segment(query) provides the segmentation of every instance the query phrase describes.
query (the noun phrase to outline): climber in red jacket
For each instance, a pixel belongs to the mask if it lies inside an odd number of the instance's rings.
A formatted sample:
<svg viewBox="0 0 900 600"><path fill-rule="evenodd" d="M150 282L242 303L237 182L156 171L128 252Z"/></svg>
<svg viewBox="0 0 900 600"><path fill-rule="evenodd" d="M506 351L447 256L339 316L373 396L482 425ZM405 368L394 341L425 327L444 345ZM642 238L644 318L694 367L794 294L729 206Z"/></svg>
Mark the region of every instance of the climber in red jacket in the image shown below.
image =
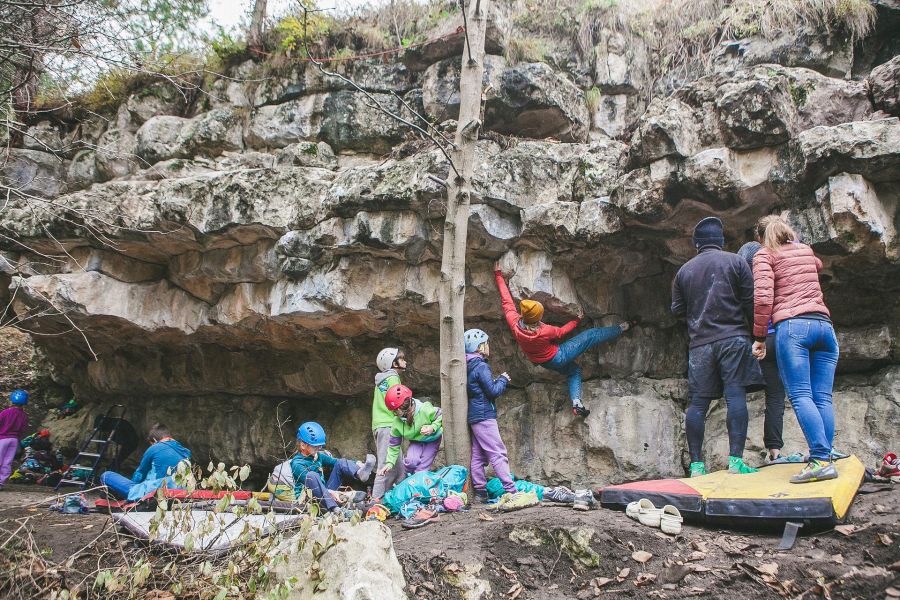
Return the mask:
<svg viewBox="0 0 900 600"><path fill-rule="evenodd" d="M587 417L591 412L583 404L581 399L582 387L582 369L576 362L577 358L587 350L603 342L615 339L632 326L634 322L623 322L616 326L592 328L582 332L562 344L557 343L576 328L583 317L583 311L579 306L579 316L561 327L549 325L541 321L544 310L542 303L533 300L525 299L520 302L518 312L497 261L494 268L504 316L518 344L531 362L567 376L570 398L575 416Z"/></svg>

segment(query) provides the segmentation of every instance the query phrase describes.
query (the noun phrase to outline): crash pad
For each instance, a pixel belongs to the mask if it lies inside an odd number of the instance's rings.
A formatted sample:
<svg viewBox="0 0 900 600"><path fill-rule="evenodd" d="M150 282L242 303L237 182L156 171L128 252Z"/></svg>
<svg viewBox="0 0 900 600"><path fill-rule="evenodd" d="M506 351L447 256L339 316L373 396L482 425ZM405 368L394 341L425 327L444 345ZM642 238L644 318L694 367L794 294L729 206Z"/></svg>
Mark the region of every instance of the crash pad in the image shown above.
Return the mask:
<svg viewBox="0 0 900 600"><path fill-rule="evenodd" d="M181 515L176 519L171 512L166 514L161 521L152 543L181 549L185 548L188 533L192 535L192 550L197 551L220 552L227 550L232 544L240 543L245 527L262 535L268 535L295 523L306 517L300 515L268 514L256 514L238 515L228 512L217 512L202 510L193 510L187 515ZM135 536L142 539L150 539L151 520L156 516L156 512L138 512L134 512L112 514L112 518Z"/></svg>
<svg viewBox="0 0 900 600"><path fill-rule="evenodd" d="M865 467L857 457L852 456L834 463L840 476L833 480L793 485L789 480L802 466L795 463L766 466L755 473L739 475L731 474L724 470L693 478L651 480L604 487L601 493L601 504L613 508L622 508L630 502L647 497L657 508L669 503L691 516L781 520L815 520L835 522L844 518L864 477Z"/></svg>

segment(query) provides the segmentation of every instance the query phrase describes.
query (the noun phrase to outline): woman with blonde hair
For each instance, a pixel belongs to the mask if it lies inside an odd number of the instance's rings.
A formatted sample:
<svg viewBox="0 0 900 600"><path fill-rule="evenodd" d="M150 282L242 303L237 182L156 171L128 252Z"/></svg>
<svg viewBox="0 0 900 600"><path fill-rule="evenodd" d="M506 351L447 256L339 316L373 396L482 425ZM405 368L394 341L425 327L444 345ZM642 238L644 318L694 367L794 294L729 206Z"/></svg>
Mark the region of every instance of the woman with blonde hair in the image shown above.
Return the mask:
<svg viewBox="0 0 900 600"><path fill-rule="evenodd" d="M775 327L775 343L779 372L809 447L808 465L790 479L792 483L803 483L837 478L837 472L832 462L834 419L832 403L832 390L839 350L829 311L824 302L818 275L823 266L810 247L799 242L796 233L782 217L773 215L762 218L756 228L762 234L763 247L753 258L754 288L754 333L753 355L764 360L766 353L765 341L770 319Z"/></svg>

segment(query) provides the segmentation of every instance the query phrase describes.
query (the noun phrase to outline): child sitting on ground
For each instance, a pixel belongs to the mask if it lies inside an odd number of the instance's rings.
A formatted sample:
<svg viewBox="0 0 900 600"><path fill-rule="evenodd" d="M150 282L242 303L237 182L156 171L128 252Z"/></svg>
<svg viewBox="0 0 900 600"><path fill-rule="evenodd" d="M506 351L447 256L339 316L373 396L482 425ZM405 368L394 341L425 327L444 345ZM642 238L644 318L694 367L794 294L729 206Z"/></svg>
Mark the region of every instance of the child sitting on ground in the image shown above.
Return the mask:
<svg viewBox="0 0 900 600"><path fill-rule="evenodd" d="M387 474L397 463L403 439L411 440L403 462L407 474L430 470L442 440L442 413L440 408L434 406L429 402L423 402L413 398L413 392L406 386L400 384L390 387L385 396L385 405L394 415L389 447L386 462L378 474Z"/></svg>
<svg viewBox="0 0 900 600"><path fill-rule="evenodd" d="M308 488L314 498L324 505L326 510L336 513L341 512L341 507L331 492L338 489L344 482L353 479L365 483L369 478L375 466L375 455L367 454L365 463L346 459L336 459L325 452L326 434L321 425L315 422L305 422L299 428L297 434L297 452L291 460L291 471L293 476L295 498L299 499L303 497L304 488ZM330 468L331 472L326 483L324 476L324 468Z"/></svg>
<svg viewBox="0 0 900 600"><path fill-rule="evenodd" d="M506 448L500 436L497 420L497 413L494 401L504 393L510 381L509 375L505 372L495 379L486 360L490 353L488 334L480 329L468 329L464 335L467 370L468 419L472 435L471 458L471 476L475 500L484 503L490 498L486 488L485 468L489 462L506 493L514 495L511 502L517 502L520 498L510 472Z"/></svg>
<svg viewBox="0 0 900 600"><path fill-rule="evenodd" d="M375 387L373 396L372 419L372 427L376 445L377 472L372 491L372 499L378 500L405 477L403 463L402 450L399 454L395 468L384 475L380 474L386 460L394 418L393 412L386 407L384 400L387 390L393 386L401 383L399 373L406 369L407 364L406 357L401 349L388 347L381 350L377 356L376 363L379 370L375 377Z"/></svg>

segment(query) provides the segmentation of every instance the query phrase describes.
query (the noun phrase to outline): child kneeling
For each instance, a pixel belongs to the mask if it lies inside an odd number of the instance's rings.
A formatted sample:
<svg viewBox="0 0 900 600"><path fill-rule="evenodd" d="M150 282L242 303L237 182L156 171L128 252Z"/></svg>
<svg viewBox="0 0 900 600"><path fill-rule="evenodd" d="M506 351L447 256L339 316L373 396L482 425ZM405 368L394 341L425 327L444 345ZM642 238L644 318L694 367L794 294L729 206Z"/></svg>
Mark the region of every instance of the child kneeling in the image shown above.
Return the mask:
<svg viewBox="0 0 900 600"><path fill-rule="evenodd" d="M332 512L340 512L341 508L331 492L338 489L345 481L356 480L365 483L369 478L375 465L375 455L367 455L365 463L346 459L336 459L323 451L326 441L326 435L322 426L315 422L305 422L299 428L297 434L297 452L291 460L291 470L294 482L294 494L297 499L302 498L304 488L308 488L314 498L324 505L325 509ZM330 468L331 472L326 482L324 475L324 468Z"/></svg>

